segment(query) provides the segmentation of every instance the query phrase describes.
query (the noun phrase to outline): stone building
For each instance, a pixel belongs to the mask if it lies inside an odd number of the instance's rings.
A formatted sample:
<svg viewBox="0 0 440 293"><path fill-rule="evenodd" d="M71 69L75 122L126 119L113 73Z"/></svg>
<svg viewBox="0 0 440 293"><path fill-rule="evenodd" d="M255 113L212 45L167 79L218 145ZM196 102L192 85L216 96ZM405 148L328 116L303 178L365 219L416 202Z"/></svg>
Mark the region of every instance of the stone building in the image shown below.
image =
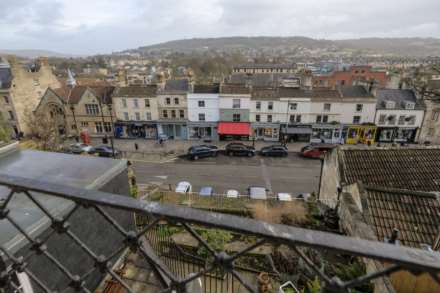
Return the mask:
<svg viewBox="0 0 440 293"><path fill-rule="evenodd" d="M419 140L421 142L429 142L436 145L440 144L440 81L438 86L434 88L428 88L428 92L423 93L423 99L426 109L423 122L420 133Z"/></svg>
<svg viewBox="0 0 440 293"><path fill-rule="evenodd" d="M157 124L158 134L161 135L165 135L170 138L175 139L187 139L187 125L188 117L187 94L192 91L192 86L189 79L180 79L176 80L167 80L163 83L159 83L158 96L158 103L159 119Z"/></svg>
<svg viewBox="0 0 440 293"><path fill-rule="evenodd" d="M13 113L15 113L15 121L14 125L17 131L22 133L25 135L30 134L31 129L28 124L31 116L38 105L42 96L48 87L54 88L58 88L61 86L55 75L52 72L52 68L49 66L47 58L40 58L33 64L29 66L25 66L17 61L14 56L8 59L10 66L10 70L13 77L9 92L9 96L12 107L14 108Z"/></svg>
<svg viewBox="0 0 440 293"><path fill-rule="evenodd" d="M54 119L59 123L58 128L61 134L65 134L68 136L78 136L82 132L86 132L91 136L99 136L110 135L113 130L113 124L115 117L114 110L112 106L112 95L115 88L110 86L96 86L92 87L86 86L76 86L72 89L65 87L53 89L49 87L42 97L40 102L36 109L36 112L45 113L52 116L57 115L57 117L64 117L64 120L60 119Z"/></svg>
<svg viewBox="0 0 440 293"><path fill-rule="evenodd" d="M113 104L116 118L115 127L115 136L123 138L133 137L146 138L157 138L157 128L156 123L159 117L157 98L157 87L152 85L150 86L135 86L121 87L116 89L113 95Z"/></svg>
<svg viewBox="0 0 440 293"><path fill-rule="evenodd" d="M2 123L13 131L10 131L13 136L15 136L19 134L17 123L15 109L13 105L13 101L12 101L10 92L11 88L12 80L12 75L9 64L4 60L0 59L0 119Z"/></svg>

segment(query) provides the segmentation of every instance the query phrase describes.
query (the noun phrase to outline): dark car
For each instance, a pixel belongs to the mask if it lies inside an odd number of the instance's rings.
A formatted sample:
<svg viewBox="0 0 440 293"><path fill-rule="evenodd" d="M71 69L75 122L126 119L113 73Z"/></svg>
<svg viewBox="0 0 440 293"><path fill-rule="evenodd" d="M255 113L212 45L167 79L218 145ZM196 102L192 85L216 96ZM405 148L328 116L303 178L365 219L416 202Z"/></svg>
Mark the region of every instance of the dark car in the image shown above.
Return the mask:
<svg viewBox="0 0 440 293"><path fill-rule="evenodd" d="M273 145L264 147L260 150L260 154L263 156L279 156L284 157L288 156L288 150L286 146L280 145Z"/></svg>
<svg viewBox="0 0 440 293"><path fill-rule="evenodd" d="M103 157L112 157L113 155L113 151L112 147L106 145L103 145L95 147L89 152L92 154L98 154L98 156ZM115 156L117 156L119 155L119 151L115 149L114 152Z"/></svg>
<svg viewBox="0 0 440 293"><path fill-rule="evenodd" d="M336 145L332 144L311 144L306 146L301 149L301 155L304 157L318 159L323 159L326 153L330 151L336 147Z"/></svg>
<svg viewBox="0 0 440 293"><path fill-rule="evenodd" d="M218 150L219 149L215 146L211 145L195 145L197 146L193 146L188 149L188 158L195 160L196 160L203 157L210 157L217 156Z"/></svg>
<svg viewBox="0 0 440 293"><path fill-rule="evenodd" d="M255 148L251 146L248 146L242 143L231 143L227 145L226 146L225 150L227 155L232 156L248 156L250 157L255 155Z"/></svg>

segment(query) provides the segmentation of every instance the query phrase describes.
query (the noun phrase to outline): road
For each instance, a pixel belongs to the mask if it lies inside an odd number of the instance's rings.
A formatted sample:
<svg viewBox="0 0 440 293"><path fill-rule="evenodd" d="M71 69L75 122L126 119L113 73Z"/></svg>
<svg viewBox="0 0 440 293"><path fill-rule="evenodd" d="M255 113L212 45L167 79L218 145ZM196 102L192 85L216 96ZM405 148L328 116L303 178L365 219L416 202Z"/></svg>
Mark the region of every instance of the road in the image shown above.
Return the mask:
<svg viewBox="0 0 440 293"><path fill-rule="evenodd" d="M287 158L269 158L257 156L252 158L242 157L229 157L220 155L216 158L211 158L201 159L197 161L191 161L184 159L176 159L175 161L164 163L153 163L135 162L134 167L137 177L138 183L143 184L153 183L162 184L171 184L173 188L180 181L189 181L192 185L194 191L199 191L202 186L209 186L213 187L215 193L224 193L229 189L235 189L244 195L248 186L264 186L275 193L282 192L288 192L294 195L306 192L318 191L319 180L321 165L320 160L312 160L299 157L297 153L291 153Z"/></svg>

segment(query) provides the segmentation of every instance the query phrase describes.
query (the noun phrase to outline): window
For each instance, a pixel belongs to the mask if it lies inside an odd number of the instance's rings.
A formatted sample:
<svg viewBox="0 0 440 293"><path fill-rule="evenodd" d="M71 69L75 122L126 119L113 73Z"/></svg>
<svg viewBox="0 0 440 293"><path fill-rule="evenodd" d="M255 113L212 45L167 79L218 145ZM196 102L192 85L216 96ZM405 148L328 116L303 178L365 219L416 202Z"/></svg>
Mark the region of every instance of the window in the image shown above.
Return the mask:
<svg viewBox="0 0 440 293"><path fill-rule="evenodd" d="M86 111L87 115L98 115L99 113L99 106L96 104L85 104Z"/></svg>
<svg viewBox="0 0 440 293"><path fill-rule="evenodd" d="M123 108L127 108L127 100L126 99L122 99L121 102L122 102L122 106Z"/></svg>
<svg viewBox="0 0 440 293"><path fill-rule="evenodd" d="M139 108L139 106L138 99L133 99L133 102L134 108Z"/></svg>
<svg viewBox="0 0 440 293"><path fill-rule="evenodd" d="M407 101L405 104L405 109L410 110L414 110L415 108L415 103L410 101Z"/></svg>
<svg viewBox="0 0 440 293"><path fill-rule="evenodd" d="M296 122L299 123L301 122L301 117L302 119L301 115L297 115L296 118Z"/></svg>
<svg viewBox="0 0 440 293"><path fill-rule="evenodd" d="M205 107L205 101L201 100L202 101L198 101L198 107Z"/></svg>
<svg viewBox="0 0 440 293"><path fill-rule="evenodd" d="M404 125L405 123L405 116L404 115L400 115L398 119L398 125Z"/></svg>
<svg viewBox="0 0 440 293"><path fill-rule="evenodd" d="M145 114L146 118L146 120L152 120L151 115L151 113L150 112L146 112Z"/></svg>
<svg viewBox="0 0 440 293"><path fill-rule="evenodd" d="M82 121L81 124L82 127L88 127L89 125L89 123L85 121ZM128 116L128 113L127 114Z"/></svg>
<svg viewBox="0 0 440 293"><path fill-rule="evenodd" d="M290 110L297 110L297 103L290 103L289 106Z"/></svg>
<svg viewBox="0 0 440 293"><path fill-rule="evenodd" d="M184 110L179 110L179 117L183 119L184 117L185 119L185 114Z"/></svg>
<svg viewBox="0 0 440 293"><path fill-rule="evenodd" d="M5 103L8 104L9 104L9 100L8 96L4 96L3 98Z"/></svg>
<svg viewBox="0 0 440 293"><path fill-rule="evenodd" d="M385 114L381 114L379 117L378 125L379 124L385 124L386 116Z"/></svg>
<svg viewBox="0 0 440 293"><path fill-rule="evenodd" d="M322 123L323 121L323 123L327 123L328 121L328 115L323 115Z"/></svg>
<svg viewBox="0 0 440 293"><path fill-rule="evenodd" d="M112 126L110 122L104 122L104 128L105 132L112 132Z"/></svg>
<svg viewBox="0 0 440 293"><path fill-rule="evenodd" d="M434 136L435 132L435 129L433 128L429 128L428 131L427 135L430 136Z"/></svg>
<svg viewBox="0 0 440 293"><path fill-rule="evenodd" d="M176 110L171 110L171 118L176 118Z"/></svg>
<svg viewBox="0 0 440 293"><path fill-rule="evenodd" d="M432 112L431 120L438 121L438 120L440 114L440 110L436 110Z"/></svg>
<svg viewBox="0 0 440 293"><path fill-rule="evenodd" d="M205 114L204 113L200 113L198 114L199 118L199 121L205 121Z"/></svg>
<svg viewBox="0 0 440 293"><path fill-rule="evenodd" d="M144 101L146 109L147 108L151 107L150 106L150 100L149 99L145 99Z"/></svg>
<svg viewBox="0 0 440 293"><path fill-rule="evenodd" d="M129 113L127 112L122 113L124 114L124 120L129 120Z"/></svg>
<svg viewBox="0 0 440 293"><path fill-rule="evenodd" d="M135 112L135 117L136 121L142 120L140 118L140 113L139 112Z"/></svg>
<svg viewBox="0 0 440 293"><path fill-rule="evenodd" d="M361 116L353 116L353 124L360 124L361 120Z"/></svg>
<svg viewBox="0 0 440 293"><path fill-rule="evenodd" d="M259 102L256 102L256 109L259 110L261 109L261 102L257 101Z"/></svg>
<svg viewBox="0 0 440 293"><path fill-rule="evenodd" d="M267 122L272 122L272 115L267 115Z"/></svg>
<svg viewBox="0 0 440 293"><path fill-rule="evenodd" d="M322 121L322 115L317 115L316 119L316 123L321 123Z"/></svg>
<svg viewBox="0 0 440 293"><path fill-rule="evenodd" d="M408 125L413 125L415 124L416 116L414 115L410 115L412 116L407 117Z"/></svg>
<svg viewBox="0 0 440 293"><path fill-rule="evenodd" d="M236 122L240 122L241 118L241 115L239 114L233 114L233 121Z"/></svg>
<svg viewBox="0 0 440 293"><path fill-rule="evenodd" d="M290 123L295 123L295 115L290 115L289 119Z"/></svg>
<svg viewBox="0 0 440 293"><path fill-rule="evenodd" d="M240 108L240 99L233 99L233 107L234 109L239 108Z"/></svg>
<svg viewBox="0 0 440 293"><path fill-rule="evenodd" d="M168 118L168 111L167 110L163 110L162 114L163 118Z"/></svg>
<svg viewBox="0 0 440 293"><path fill-rule="evenodd" d="M325 103L324 106L324 111L330 111L331 109L331 104L329 103Z"/></svg>
<svg viewBox="0 0 440 293"><path fill-rule="evenodd" d="M102 133L103 131L103 127L102 122L95 122L96 132L98 133Z"/></svg>
<svg viewBox="0 0 440 293"><path fill-rule="evenodd" d="M13 111L8 111L9 115L9 119L11 120L15 120L14 114Z"/></svg>
<svg viewBox="0 0 440 293"><path fill-rule="evenodd" d="M395 125L396 123L396 115L390 115L389 117L388 115L387 121L388 119L388 124L391 125Z"/></svg>
<svg viewBox="0 0 440 293"><path fill-rule="evenodd" d="M357 104L356 107L356 112L362 112L363 108L363 104Z"/></svg>
<svg viewBox="0 0 440 293"><path fill-rule="evenodd" d="M171 104L171 98L167 97L166 100L166 104L169 105Z"/></svg>
<svg viewBox="0 0 440 293"><path fill-rule="evenodd" d="M269 111L273 110L273 102L268 102L268 110L271 110Z"/></svg>
<svg viewBox="0 0 440 293"><path fill-rule="evenodd" d="M260 122L261 120L261 118L259 114L258 113L255 117L256 122Z"/></svg>
<svg viewBox="0 0 440 293"><path fill-rule="evenodd" d="M177 97L174 98L174 103L175 105L179 105L179 98Z"/></svg>

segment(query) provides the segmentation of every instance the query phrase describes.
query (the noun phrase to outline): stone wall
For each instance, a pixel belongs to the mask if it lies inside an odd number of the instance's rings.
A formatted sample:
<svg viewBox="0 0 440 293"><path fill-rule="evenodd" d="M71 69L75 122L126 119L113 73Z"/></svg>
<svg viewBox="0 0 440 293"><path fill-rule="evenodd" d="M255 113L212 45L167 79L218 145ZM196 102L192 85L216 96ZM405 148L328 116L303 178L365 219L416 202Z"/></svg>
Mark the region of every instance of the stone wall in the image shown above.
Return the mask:
<svg viewBox="0 0 440 293"><path fill-rule="evenodd" d="M440 144L440 101L436 101L428 99L425 99L426 110L422 127L420 131L419 140L421 142L429 141L433 144ZM433 116L433 111L437 111L439 114L437 117ZM435 132L431 135L430 131ZM438 119L431 119L436 118Z"/></svg>
<svg viewBox="0 0 440 293"><path fill-rule="evenodd" d="M47 58L40 58L37 63L39 68L36 72L32 72L26 69L23 65L18 63L14 56L7 59L11 67L13 78L12 86L10 91L10 95L15 109L18 130L29 135L30 129L27 123L29 120L29 115L33 115L32 113L38 105L41 98L48 87L55 88L59 88L61 85L52 71L51 67L49 66Z"/></svg>
<svg viewBox="0 0 440 293"><path fill-rule="evenodd" d="M323 162L322 172L320 181L319 198L321 200L331 207L335 207L337 202L338 196L338 190L340 179L339 173L338 154L339 150L336 148L327 153Z"/></svg>

